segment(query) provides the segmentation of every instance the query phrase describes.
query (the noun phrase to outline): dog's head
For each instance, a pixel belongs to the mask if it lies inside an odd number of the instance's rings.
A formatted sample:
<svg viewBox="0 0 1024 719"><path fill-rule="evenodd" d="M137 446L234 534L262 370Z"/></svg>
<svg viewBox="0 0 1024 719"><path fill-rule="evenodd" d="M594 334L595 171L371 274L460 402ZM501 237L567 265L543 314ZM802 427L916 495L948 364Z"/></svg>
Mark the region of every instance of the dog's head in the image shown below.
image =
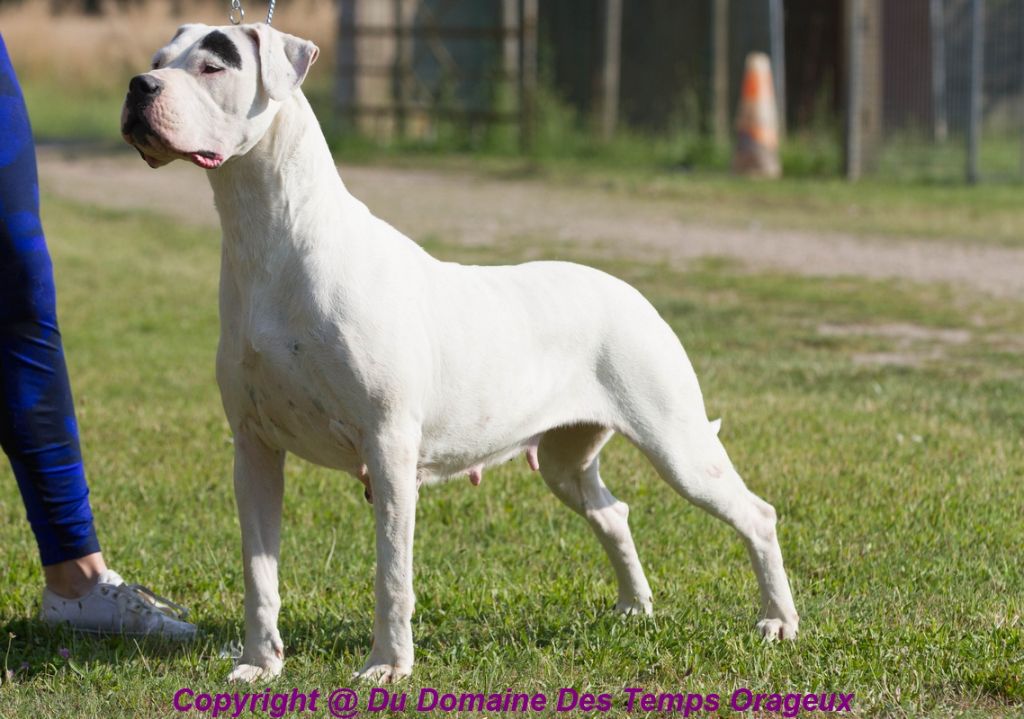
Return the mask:
<svg viewBox="0 0 1024 719"><path fill-rule="evenodd" d="M176 159L187 159L204 169L215 169L230 157L247 153L267 131L282 102L298 89L320 50L311 42L278 31L265 24L216 27L190 23L179 28L172 40L154 55L151 71L132 77L121 115L121 133L151 167L160 167Z"/></svg>

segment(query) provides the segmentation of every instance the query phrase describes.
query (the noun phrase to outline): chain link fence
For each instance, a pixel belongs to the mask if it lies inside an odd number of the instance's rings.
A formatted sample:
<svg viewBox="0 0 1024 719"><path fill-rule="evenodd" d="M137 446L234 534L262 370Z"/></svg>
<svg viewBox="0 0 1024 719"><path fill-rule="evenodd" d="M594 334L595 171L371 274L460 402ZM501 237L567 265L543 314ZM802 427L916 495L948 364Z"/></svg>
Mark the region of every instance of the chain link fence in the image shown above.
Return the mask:
<svg viewBox="0 0 1024 719"><path fill-rule="evenodd" d="M848 93L847 146L859 144L860 158L850 158L867 175L940 181L1003 181L1024 179L1024 0L852 0L850 36L852 46Z"/></svg>
<svg viewBox="0 0 1024 719"><path fill-rule="evenodd" d="M771 55L789 156L799 158L802 145L828 143L834 149L831 171L855 178L863 176L924 181L1019 181L1024 179L1024 0L630 0L622 10L619 113L624 125L658 134L679 125L721 140L730 137L746 54L757 50ZM556 90L583 115L604 112L597 73L605 71L602 52L602 3L589 0L540 0L541 41L548 54L545 65Z"/></svg>
<svg viewBox="0 0 1024 719"><path fill-rule="evenodd" d="M628 0L481 0L473 4L481 18L498 26L522 16L524 4L536 6L540 73L549 90L580 116L579 130L609 137L614 128L657 136L681 130L726 143L731 134L746 55L757 50L772 57L786 152L795 170L804 147L826 144L833 161L802 166L817 172L925 181L1019 181L1024 178L1024 0ZM438 15L459 5L455 0L404 0ZM344 6L381 4L386 0L345 0ZM514 46L505 52L522 63L527 53ZM463 55L463 72L471 68L475 58ZM443 48L449 41L441 37L434 44ZM514 75L515 60L506 66Z"/></svg>

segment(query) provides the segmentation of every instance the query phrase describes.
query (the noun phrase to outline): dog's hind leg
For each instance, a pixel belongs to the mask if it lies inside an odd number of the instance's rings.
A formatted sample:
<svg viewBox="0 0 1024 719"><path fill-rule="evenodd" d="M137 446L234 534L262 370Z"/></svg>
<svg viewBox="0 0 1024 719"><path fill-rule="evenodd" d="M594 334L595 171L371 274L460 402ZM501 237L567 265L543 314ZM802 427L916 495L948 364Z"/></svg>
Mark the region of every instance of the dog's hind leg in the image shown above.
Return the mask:
<svg viewBox="0 0 1024 719"><path fill-rule="evenodd" d="M746 544L759 585L762 603L758 630L768 639L794 639L797 633L799 618L795 608L776 533L776 513L773 507L750 491L734 468L716 434L715 426L701 416L692 416L684 423L667 420L651 422L643 432L637 432L635 442L651 460L664 480L686 499L726 522L737 531ZM663 428L675 428L680 431L671 432Z"/></svg>
<svg viewBox="0 0 1024 719"><path fill-rule="evenodd" d="M595 425L585 425L551 430L544 434L538 448L540 471L546 483L560 500L587 520L606 552L616 573L618 584L617 611L628 614L650 614L652 606L651 591L639 560L628 524L628 506L614 497L603 483L599 474L599 451L613 434L611 430Z"/></svg>
<svg viewBox="0 0 1024 719"><path fill-rule="evenodd" d="M228 677L229 681L254 681L258 679L270 679L280 674L283 664L283 646L277 626L280 603L278 587L278 565L284 480L283 475L284 452L271 449L256 437L244 432L235 432L234 488L241 528L245 587L245 636L242 656Z"/></svg>

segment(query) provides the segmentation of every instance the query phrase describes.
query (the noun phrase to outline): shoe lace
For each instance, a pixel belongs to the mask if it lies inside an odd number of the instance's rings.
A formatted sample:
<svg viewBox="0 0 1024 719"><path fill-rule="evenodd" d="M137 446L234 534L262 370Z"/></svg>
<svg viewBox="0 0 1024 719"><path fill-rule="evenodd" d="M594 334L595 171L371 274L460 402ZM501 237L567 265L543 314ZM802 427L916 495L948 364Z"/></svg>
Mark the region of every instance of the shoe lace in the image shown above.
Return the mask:
<svg viewBox="0 0 1024 719"><path fill-rule="evenodd" d="M150 611L155 611L181 621L187 620L189 609L157 594L147 587L140 584L123 584L115 587L115 590L139 602L139 608L144 608Z"/></svg>

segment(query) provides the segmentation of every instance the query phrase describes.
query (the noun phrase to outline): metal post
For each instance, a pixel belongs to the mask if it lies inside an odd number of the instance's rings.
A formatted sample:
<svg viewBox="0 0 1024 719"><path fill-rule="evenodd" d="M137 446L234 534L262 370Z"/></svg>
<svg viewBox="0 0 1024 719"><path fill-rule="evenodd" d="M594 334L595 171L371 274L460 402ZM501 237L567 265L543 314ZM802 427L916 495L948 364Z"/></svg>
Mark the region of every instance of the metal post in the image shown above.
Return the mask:
<svg viewBox="0 0 1024 719"><path fill-rule="evenodd" d="M845 154L846 176L848 180L853 181L860 179L862 172L862 152L863 144L861 116L863 105L863 0L847 0L846 5L847 51L848 63L846 118L846 139Z"/></svg>
<svg viewBox="0 0 1024 719"><path fill-rule="evenodd" d="M518 26L518 0L502 0L502 19L503 39L502 43L503 61L503 70L508 78L514 78L518 65L518 57L519 49L517 37L510 32Z"/></svg>
<svg viewBox="0 0 1024 719"><path fill-rule="evenodd" d="M984 56L984 0L971 0L971 43L968 142L967 155L967 182L972 185L980 180L979 157L983 102Z"/></svg>
<svg viewBox="0 0 1024 719"><path fill-rule="evenodd" d="M392 15L394 35L394 57L392 65L392 83L391 92L394 111L395 131L398 138L403 138L406 133L406 113L405 80L406 75L405 58L405 45L410 43L405 43L404 32L403 0L392 0Z"/></svg>
<svg viewBox="0 0 1024 719"><path fill-rule="evenodd" d="M944 142L948 136L946 60L944 0L930 0L932 102L933 122L933 137L936 142Z"/></svg>
<svg viewBox="0 0 1024 719"><path fill-rule="evenodd" d="M621 31L623 0L605 0L604 45L602 76L601 109L601 136L604 141L610 140L614 134L618 118L621 45Z"/></svg>
<svg viewBox="0 0 1024 719"><path fill-rule="evenodd" d="M347 124L355 118L354 109L358 103L357 80L356 68L359 60L356 38L356 12L357 0L339 0L338 27L335 82L335 107L343 122Z"/></svg>
<svg viewBox="0 0 1024 719"><path fill-rule="evenodd" d="M780 137L784 137L786 133L786 86L785 79L786 67L785 54L784 5L783 0L769 0L771 57L775 89L778 108L779 133Z"/></svg>
<svg viewBox="0 0 1024 719"><path fill-rule="evenodd" d="M711 86L712 118L712 132L717 142L727 142L729 135L729 23L729 0L713 0L711 41L712 45L711 54L712 75Z"/></svg>
<svg viewBox="0 0 1024 719"><path fill-rule="evenodd" d="M521 150L525 153L531 152L535 145L536 99L538 76L538 0L521 0L521 20L520 24L521 36L520 83L520 138Z"/></svg>
<svg viewBox="0 0 1024 719"><path fill-rule="evenodd" d="M1024 56L1020 66L1020 110L1021 114L1020 169L1021 177L1024 178ZM1024 5L1020 5L1018 10L1019 38L1020 47L1024 49Z"/></svg>

